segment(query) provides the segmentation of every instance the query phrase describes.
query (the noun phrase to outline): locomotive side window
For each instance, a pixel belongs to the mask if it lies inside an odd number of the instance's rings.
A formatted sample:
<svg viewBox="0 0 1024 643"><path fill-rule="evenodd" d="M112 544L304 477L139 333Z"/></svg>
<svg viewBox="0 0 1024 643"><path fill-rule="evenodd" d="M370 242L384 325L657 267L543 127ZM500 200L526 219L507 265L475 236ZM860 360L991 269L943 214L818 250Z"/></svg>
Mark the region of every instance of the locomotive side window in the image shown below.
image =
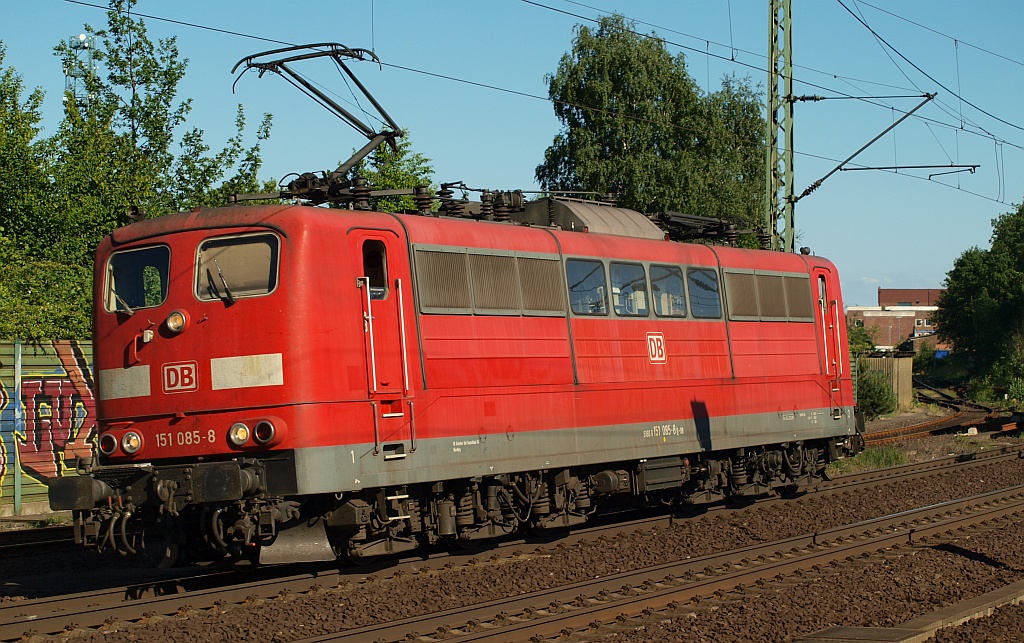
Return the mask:
<svg viewBox="0 0 1024 643"><path fill-rule="evenodd" d="M104 309L109 312L119 311L131 315L137 309L158 306L164 302L167 292L170 251L165 245L140 249L123 251L112 254L107 264Z"/></svg>
<svg viewBox="0 0 1024 643"><path fill-rule="evenodd" d="M370 300L386 300L388 282L387 277L386 250L383 242L378 240L369 240L364 242L362 249L363 261L363 275L369 280Z"/></svg>
<svg viewBox="0 0 1024 643"><path fill-rule="evenodd" d="M641 316L646 317L648 313L646 277L643 265L612 262L610 266L613 306L617 316Z"/></svg>
<svg viewBox="0 0 1024 643"><path fill-rule="evenodd" d="M607 288L604 271L603 262L594 260L570 259L565 262L571 309L574 313L584 315L607 315Z"/></svg>
<svg viewBox="0 0 1024 643"><path fill-rule="evenodd" d="M265 295L273 291L277 284L279 245L278 238L270 233L210 239L203 242L198 248L195 293L200 300L221 299L231 304L237 298Z"/></svg>
<svg viewBox="0 0 1024 643"><path fill-rule="evenodd" d="M561 260L546 256L517 256L514 252L495 250L483 252L474 249L452 248L418 248L414 249L416 273L416 290L421 313L452 314L551 316L565 314L565 290Z"/></svg>
<svg viewBox="0 0 1024 643"><path fill-rule="evenodd" d="M687 276L690 310L695 318L716 319L721 317L721 305L717 273L714 269L702 268L688 268Z"/></svg>
<svg viewBox="0 0 1024 643"><path fill-rule="evenodd" d="M674 266L651 265L650 272L652 297L655 313L658 317L685 317L687 309L681 269Z"/></svg>

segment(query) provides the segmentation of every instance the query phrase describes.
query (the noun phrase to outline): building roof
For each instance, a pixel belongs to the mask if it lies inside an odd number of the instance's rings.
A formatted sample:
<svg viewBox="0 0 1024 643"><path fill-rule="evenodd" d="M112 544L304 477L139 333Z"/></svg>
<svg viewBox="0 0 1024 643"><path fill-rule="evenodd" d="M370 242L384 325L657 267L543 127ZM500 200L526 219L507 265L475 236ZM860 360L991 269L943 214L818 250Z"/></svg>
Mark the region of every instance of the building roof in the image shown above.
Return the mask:
<svg viewBox="0 0 1024 643"><path fill-rule="evenodd" d="M932 306L937 305L938 299L941 294L945 289L940 288L926 289L894 289L878 288L878 306Z"/></svg>

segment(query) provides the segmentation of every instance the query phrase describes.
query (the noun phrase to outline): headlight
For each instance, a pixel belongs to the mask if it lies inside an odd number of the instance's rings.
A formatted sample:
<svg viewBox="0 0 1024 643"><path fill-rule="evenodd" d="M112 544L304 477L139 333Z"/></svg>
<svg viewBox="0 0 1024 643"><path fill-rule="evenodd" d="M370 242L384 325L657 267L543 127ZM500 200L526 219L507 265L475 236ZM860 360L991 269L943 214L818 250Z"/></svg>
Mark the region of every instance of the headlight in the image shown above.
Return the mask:
<svg viewBox="0 0 1024 643"><path fill-rule="evenodd" d="M116 437L110 433L105 433L99 437L99 451L104 455L111 455L116 450L118 442Z"/></svg>
<svg viewBox="0 0 1024 643"><path fill-rule="evenodd" d="M250 430L246 424L240 422L232 425L229 430L228 436L230 441L237 446L243 446L248 441L250 434Z"/></svg>
<svg viewBox="0 0 1024 643"><path fill-rule="evenodd" d="M261 444L266 444L272 441L276 434L275 426L269 421L263 420L258 422L254 428L253 435L255 441Z"/></svg>
<svg viewBox="0 0 1024 643"><path fill-rule="evenodd" d="M176 334L182 332L188 324L188 314L181 310L173 310L168 316L166 320L166 326L171 332Z"/></svg>
<svg viewBox="0 0 1024 643"><path fill-rule="evenodd" d="M121 444L123 451L129 455L137 453L142 448L142 439L140 435L133 431L129 431L122 436Z"/></svg>

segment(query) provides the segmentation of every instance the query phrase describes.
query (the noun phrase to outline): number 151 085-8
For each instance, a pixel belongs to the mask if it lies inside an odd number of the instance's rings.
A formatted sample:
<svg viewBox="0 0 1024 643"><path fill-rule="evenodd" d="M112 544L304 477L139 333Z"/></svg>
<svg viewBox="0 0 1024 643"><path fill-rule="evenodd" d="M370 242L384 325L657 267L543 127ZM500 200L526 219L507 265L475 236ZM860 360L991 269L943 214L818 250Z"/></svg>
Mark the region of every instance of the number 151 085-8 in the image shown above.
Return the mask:
<svg viewBox="0 0 1024 643"><path fill-rule="evenodd" d="M204 441L204 436L200 430L192 430L173 433L157 433L155 436L157 448L176 446L189 446L202 444ZM206 432L205 438L205 442L212 444L216 441L216 435L215 430L211 429Z"/></svg>

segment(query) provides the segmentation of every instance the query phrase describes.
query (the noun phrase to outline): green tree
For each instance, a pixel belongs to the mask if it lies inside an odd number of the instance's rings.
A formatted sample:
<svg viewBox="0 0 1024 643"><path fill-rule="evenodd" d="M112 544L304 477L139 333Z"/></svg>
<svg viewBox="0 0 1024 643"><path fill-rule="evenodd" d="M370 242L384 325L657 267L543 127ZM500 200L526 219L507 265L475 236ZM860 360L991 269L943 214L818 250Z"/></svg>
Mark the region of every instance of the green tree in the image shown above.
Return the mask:
<svg viewBox="0 0 1024 643"><path fill-rule="evenodd" d="M944 283L945 291L940 298L935 318L940 338L951 344L954 350L969 357L974 362L974 374L979 377L992 376L996 386L1005 386L1011 377L1024 377L1024 204L994 220L990 250L970 248L957 258Z"/></svg>
<svg viewBox="0 0 1024 643"><path fill-rule="evenodd" d="M11 239L0 236L0 340L18 339L39 342L55 339L87 338L91 335L92 268L32 257L17 248Z"/></svg>
<svg viewBox="0 0 1024 643"><path fill-rule="evenodd" d="M847 328L848 345L851 353L856 356L871 352L875 346L875 339L872 333L868 328L848 323Z"/></svg>
<svg viewBox="0 0 1024 643"><path fill-rule="evenodd" d="M236 133L222 150L212 157L206 154L210 149L203 140L203 131L195 127L184 135L181 142L182 152L176 160L173 169L173 180L169 194L170 206L173 211L182 211L200 207L211 207L224 204L230 195L277 192L277 183L272 180L261 181L257 176L262 164L261 143L269 138L272 121L270 114L264 114L263 119L257 130L257 142L247 150L242 143L246 123L243 107L238 105L236 117ZM235 174L217 185L225 175L226 169L236 165Z"/></svg>
<svg viewBox="0 0 1024 643"><path fill-rule="evenodd" d="M257 143L247 150L244 146L245 115L239 104L235 120L236 132L219 151L212 153L201 129L192 126L176 137L192 109L192 98L178 100L178 87L184 76L189 60L181 57L174 37L150 41L145 21L131 18L130 11L137 0L110 0L106 29L96 30L86 25L85 30L101 42L93 56L106 72L106 76L91 78L89 90L93 97L87 109L69 111L66 121L74 123L75 131L65 131L66 140L58 141L58 148L76 146L81 151L79 132L88 131L88 140L104 136L115 138L103 152L116 154L116 176L107 177L100 173L100 179L110 198L107 208L119 226L130 222L133 205L143 209L151 216L223 203L222 198L232 191L260 191L263 186L255 178L262 161L259 156L261 143L270 136L271 117L265 114L256 134ZM58 55L66 53L63 45L57 48ZM224 180L234 168L234 175Z"/></svg>
<svg viewBox="0 0 1024 643"><path fill-rule="evenodd" d="M763 198L765 130L760 93L751 86L749 79L725 77L720 91L704 95L687 71L683 54L672 57L661 39L636 33L634 24L619 14L601 18L596 29L578 25L571 50L562 56L556 73L545 76L555 113L563 125L536 171L536 178L544 190L587 190L601 193L615 191L621 205L645 212L670 211L741 220L756 227Z"/></svg>
<svg viewBox="0 0 1024 643"><path fill-rule="evenodd" d="M37 138L40 128L43 93L38 87L23 97L25 90L21 76L13 69L4 66L6 47L0 41L0 180L4 188L0 191L0 234L20 246L28 241L17 234L21 231L20 222L25 218L36 218L47 197L47 180L44 168L45 153Z"/></svg>
<svg viewBox="0 0 1024 643"><path fill-rule="evenodd" d="M5 187L0 192L0 338L8 339L19 338L32 341L58 338L87 337L90 329L91 268L37 258L32 251L37 248L35 231L26 225L26 221L47 225L51 194L46 168L47 142L37 140L44 92L36 88L23 97L24 87L21 77L11 68L4 66L6 47L0 42L0 183Z"/></svg>
<svg viewBox="0 0 1024 643"><path fill-rule="evenodd" d="M0 315L0 338L87 338L90 329L93 250L105 235L140 216L154 216L196 207L222 204L230 193L271 191L275 183L258 181L261 143L269 136L271 120L266 114L256 132L256 144L244 146L245 117L240 105L235 119L236 131L220 151L212 152L198 127L184 130L192 99L178 100L178 88L188 63L178 52L175 37L151 41L144 22L130 16L136 0L110 0L106 29L85 28L100 44L92 54L102 72L86 79L90 99L85 106L66 100L64 118L51 138L38 140L42 91L35 90L24 100L20 76L3 66L3 50L0 44L0 173L6 192L0 196ZM66 44L56 47L58 57L67 54Z"/></svg>
<svg viewBox="0 0 1024 643"><path fill-rule="evenodd" d="M430 159L419 153L412 151L412 142L407 130L404 136L396 139L396 150L386 144L378 146L365 158L350 170L349 179L361 177L366 179L370 188L375 190L398 189L410 189L419 186L429 186L434 190L432 182L433 169ZM417 209L414 198L409 195L394 195L390 196L371 197L370 202L371 208L377 211L395 213L405 211L413 211Z"/></svg>

